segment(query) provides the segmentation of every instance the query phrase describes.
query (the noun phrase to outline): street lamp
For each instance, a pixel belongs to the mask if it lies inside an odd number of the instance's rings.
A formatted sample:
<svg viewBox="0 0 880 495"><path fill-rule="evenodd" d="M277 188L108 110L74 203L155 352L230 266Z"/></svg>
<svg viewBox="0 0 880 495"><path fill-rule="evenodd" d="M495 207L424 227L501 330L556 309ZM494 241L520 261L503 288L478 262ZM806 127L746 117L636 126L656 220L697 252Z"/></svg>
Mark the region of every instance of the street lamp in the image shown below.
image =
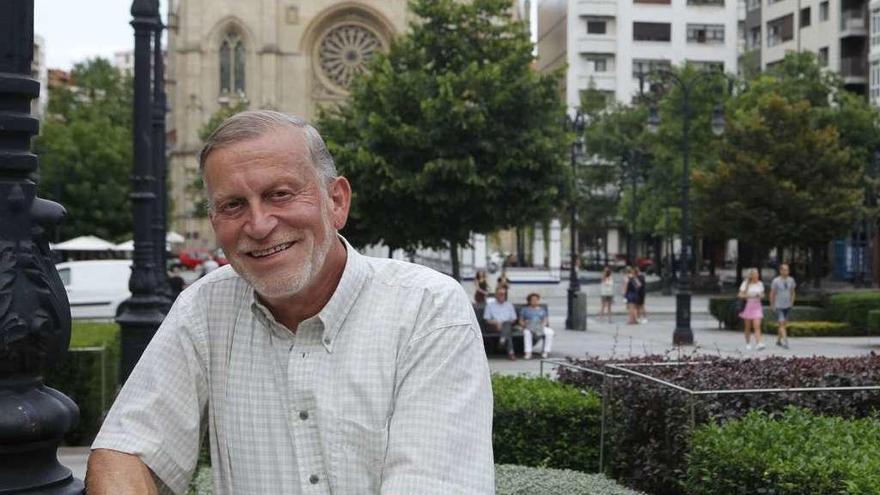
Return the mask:
<svg viewBox="0 0 880 495"><path fill-rule="evenodd" d="M691 239L689 181L690 128L692 115L691 100L693 92L699 83L707 80L712 81L723 74L716 71L705 71L698 73L695 77L685 80L672 71L661 71L656 74L666 80L670 80L678 85L682 93L681 111L682 115L682 150L683 168L681 180L681 236L680 275L678 282L678 292L676 296L676 325L673 335L673 344L678 345L692 345L694 341L693 331L691 327L691 292L689 270ZM725 123L722 108L720 104L714 108L710 126L713 134L718 137L724 133ZM660 118L656 107L651 105L647 122L648 131L655 133L659 130Z"/></svg>
<svg viewBox="0 0 880 495"><path fill-rule="evenodd" d="M583 114L579 111L572 117L567 114L565 124L566 129L575 133L575 140L571 143L570 156L573 179L573 191L570 212L570 262L569 283L567 303L566 329L578 329L580 320L576 315L575 301L580 291L580 286L577 267L578 254L577 249L577 230L578 222L577 203L578 195L577 164L584 154L584 141L583 134L585 125Z"/></svg>

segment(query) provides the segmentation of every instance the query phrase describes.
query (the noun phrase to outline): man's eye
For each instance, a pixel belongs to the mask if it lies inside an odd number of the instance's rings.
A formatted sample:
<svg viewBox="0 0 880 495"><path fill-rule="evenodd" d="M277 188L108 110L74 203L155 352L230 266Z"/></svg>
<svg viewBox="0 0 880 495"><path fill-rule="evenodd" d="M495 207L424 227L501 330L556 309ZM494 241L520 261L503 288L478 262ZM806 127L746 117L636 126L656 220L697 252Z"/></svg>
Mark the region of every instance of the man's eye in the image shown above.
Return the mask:
<svg viewBox="0 0 880 495"><path fill-rule="evenodd" d="M229 201L220 205L217 209L218 212L227 214L232 213L240 209L242 205L242 201Z"/></svg>
<svg viewBox="0 0 880 495"><path fill-rule="evenodd" d="M292 195L293 194L288 191L275 191L270 194L270 198L273 200L284 200L289 199Z"/></svg>

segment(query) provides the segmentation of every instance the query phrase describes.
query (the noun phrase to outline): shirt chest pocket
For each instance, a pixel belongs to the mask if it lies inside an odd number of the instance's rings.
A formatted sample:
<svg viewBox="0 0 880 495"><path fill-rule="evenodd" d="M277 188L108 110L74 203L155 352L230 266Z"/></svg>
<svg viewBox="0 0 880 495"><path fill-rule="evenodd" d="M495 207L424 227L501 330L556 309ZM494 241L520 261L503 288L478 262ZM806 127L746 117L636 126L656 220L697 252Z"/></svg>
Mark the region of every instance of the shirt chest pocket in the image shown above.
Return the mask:
<svg viewBox="0 0 880 495"><path fill-rule="evenodd" d="M369 493L379 493L386 452L388 444L388 424L380 425L365 425L347 418L337 416L332 426L331 445L332 483L333 493L341 495Z"/></svg>

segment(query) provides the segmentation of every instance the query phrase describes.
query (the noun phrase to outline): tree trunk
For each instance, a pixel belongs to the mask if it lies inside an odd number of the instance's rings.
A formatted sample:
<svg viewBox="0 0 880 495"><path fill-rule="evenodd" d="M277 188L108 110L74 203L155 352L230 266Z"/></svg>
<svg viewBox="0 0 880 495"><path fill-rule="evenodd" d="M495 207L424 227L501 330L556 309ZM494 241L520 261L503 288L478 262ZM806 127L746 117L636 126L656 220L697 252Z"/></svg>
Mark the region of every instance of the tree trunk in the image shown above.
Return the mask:
<svg viewBox="0 0 880 495"><path fill-rule="evenodd" d="M461 281L460 270L460 263L458 250L458 246L457 242L452 241L450 247L450 254L452 266L452 277L457 281Z"/></svg>
<svg viewBox="0 0 880 495"><path fill-rule="evenodd" d="M812 246L810 256L811 264L811 268L813 283L813 287L817 289L821 287L821 248L818 246Z"/></svg>
<svg viewBox="0 0 880 495"><path fill-rule="evenodd" d="M522 227L518 227L515 229L516 235L516 249L517 253L516 258L517 262L517 266L525 266L524 230Z"/></svg>

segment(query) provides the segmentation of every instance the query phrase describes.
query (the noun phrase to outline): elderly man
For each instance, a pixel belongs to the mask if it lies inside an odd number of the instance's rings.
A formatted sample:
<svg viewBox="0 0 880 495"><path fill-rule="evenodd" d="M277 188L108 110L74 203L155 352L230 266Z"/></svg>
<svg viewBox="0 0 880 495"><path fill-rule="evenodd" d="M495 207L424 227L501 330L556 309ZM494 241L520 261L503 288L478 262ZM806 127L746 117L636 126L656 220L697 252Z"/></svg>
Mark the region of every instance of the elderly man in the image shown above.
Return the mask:
<svg viewBox="0 0 880 495"><path fill-rule="evenodd" d="M207 275L181 294L119 395L92 447L86 482L89 494L184 493L195 469L201 439L207 427L211 456L212 485L217 494L494 494L494 470L491 439L492 403L489 375L480 332L468 297L457 282L429 269L397 261L363 257L336 233L347 221L351 195L349 181L336 175L334 163L317 131L299 119L269 110L239 113L223 123L207 141L200 157L214 231L231 264Z"/></svg>
<svg viewBox="0 0 880 495"><path fill-rule="evenodd" d="M484 312L484 319L495 331L500 333L499 346L506 346L507 353L509 360L516 360L515 356L512 335L512 326L518 319L515 308L507 299L507 288L499 286L495 292L495 299L488 302L485 307Z"/></svg>

